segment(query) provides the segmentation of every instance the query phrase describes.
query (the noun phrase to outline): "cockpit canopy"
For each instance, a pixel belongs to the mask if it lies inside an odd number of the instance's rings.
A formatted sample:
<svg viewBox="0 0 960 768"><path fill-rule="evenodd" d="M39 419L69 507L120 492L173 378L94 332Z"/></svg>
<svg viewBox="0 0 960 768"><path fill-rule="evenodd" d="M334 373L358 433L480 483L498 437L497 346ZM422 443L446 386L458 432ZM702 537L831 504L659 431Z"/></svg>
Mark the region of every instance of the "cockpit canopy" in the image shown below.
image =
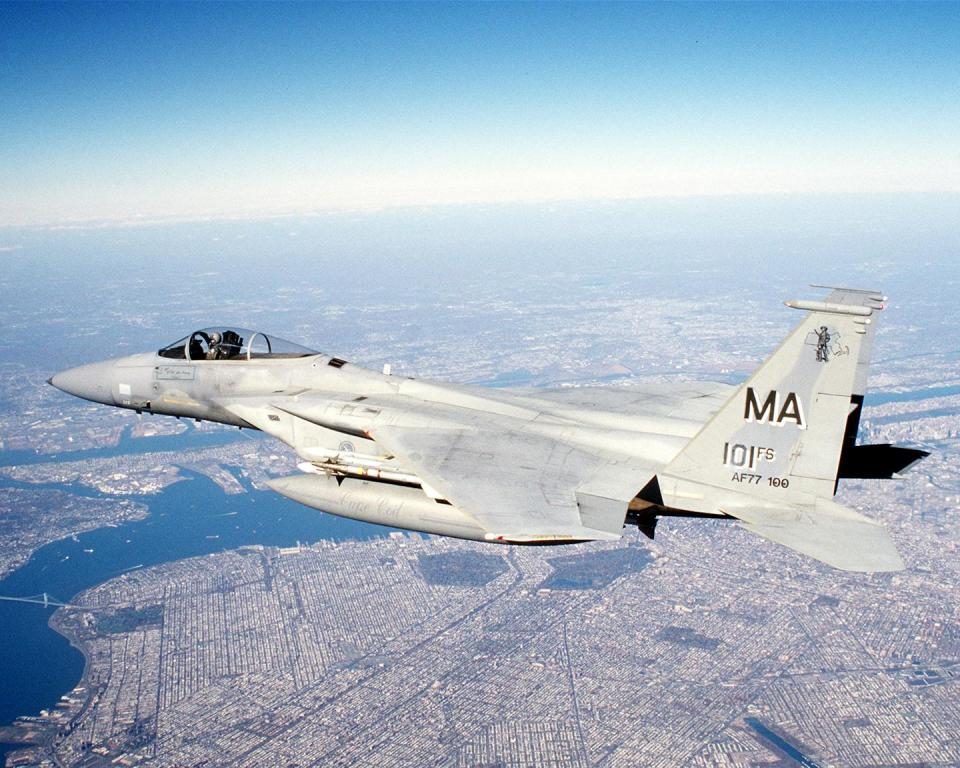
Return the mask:
<svg viewBox="0 0 960 768"><path fill-rule="evenodd" d="M240 360L294 358L315 355L319 353L295 343L259 332L235 327L209 327L197 331L159 350L158 354L162 357L197 361L202 360Z"/></svg>

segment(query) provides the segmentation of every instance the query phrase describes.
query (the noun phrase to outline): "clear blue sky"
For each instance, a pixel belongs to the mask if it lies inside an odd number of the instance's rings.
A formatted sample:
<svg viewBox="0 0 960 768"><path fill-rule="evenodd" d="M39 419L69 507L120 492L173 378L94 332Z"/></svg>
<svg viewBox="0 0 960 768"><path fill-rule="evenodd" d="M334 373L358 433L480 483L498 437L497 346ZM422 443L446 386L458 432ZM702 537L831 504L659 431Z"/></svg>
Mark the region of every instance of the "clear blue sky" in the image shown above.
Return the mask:
<svg viewBox="0 0 960 768"><path fill-rule="evenodd" d="M240 214L413 204L741 193L960 190L960 3L938 4L456 4L3 4L0 11L0 225L85 219Z"/></svg>

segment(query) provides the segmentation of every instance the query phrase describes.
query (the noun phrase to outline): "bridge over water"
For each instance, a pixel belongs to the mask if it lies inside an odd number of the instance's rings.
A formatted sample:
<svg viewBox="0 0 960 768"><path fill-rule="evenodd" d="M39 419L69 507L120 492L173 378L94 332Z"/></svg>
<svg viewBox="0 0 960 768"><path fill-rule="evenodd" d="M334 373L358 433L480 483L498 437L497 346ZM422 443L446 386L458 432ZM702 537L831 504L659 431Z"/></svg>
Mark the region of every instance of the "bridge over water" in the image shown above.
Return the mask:
<svg viewBox="0 0 960 768"><path fill-rule="evenodd" d="M42 605L45 607L51 607L80 608L80 606L76 606L59 600L47 593L27 596L6 596L0 595L0 600L4 601L28 603Z"/></svg>

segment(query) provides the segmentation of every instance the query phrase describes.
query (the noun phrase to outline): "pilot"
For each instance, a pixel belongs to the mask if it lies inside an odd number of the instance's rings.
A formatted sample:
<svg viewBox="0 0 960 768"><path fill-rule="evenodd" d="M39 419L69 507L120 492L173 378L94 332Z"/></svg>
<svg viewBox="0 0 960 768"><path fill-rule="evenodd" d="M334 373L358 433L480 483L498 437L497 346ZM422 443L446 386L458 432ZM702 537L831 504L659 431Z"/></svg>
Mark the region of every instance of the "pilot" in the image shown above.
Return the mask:
<svg viewBox="0 0 960 768"><path fill-rule="evenodd" d="M225 351L222 349L221 344L222 338L220 332L212 332L210 335L209 347L206 356L206 360L218 360L225 357Z"/></svg>

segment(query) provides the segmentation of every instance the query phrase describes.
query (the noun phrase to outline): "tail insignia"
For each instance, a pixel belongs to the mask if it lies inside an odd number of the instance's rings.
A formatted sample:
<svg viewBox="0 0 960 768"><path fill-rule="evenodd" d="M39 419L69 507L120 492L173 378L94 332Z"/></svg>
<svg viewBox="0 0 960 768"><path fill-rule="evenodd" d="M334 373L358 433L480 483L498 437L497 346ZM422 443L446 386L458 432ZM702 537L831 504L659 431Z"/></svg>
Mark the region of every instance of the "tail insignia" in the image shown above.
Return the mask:
<svg viewBox="0 0 960 768"><path fill-rule="evenodd" d="M809 333L805 343L815 347L815 358L817 362L827 363L832 357L849 354L849 347L841 343L841 336L838 330L822 324L818 329L815 329Z"/></svg>

